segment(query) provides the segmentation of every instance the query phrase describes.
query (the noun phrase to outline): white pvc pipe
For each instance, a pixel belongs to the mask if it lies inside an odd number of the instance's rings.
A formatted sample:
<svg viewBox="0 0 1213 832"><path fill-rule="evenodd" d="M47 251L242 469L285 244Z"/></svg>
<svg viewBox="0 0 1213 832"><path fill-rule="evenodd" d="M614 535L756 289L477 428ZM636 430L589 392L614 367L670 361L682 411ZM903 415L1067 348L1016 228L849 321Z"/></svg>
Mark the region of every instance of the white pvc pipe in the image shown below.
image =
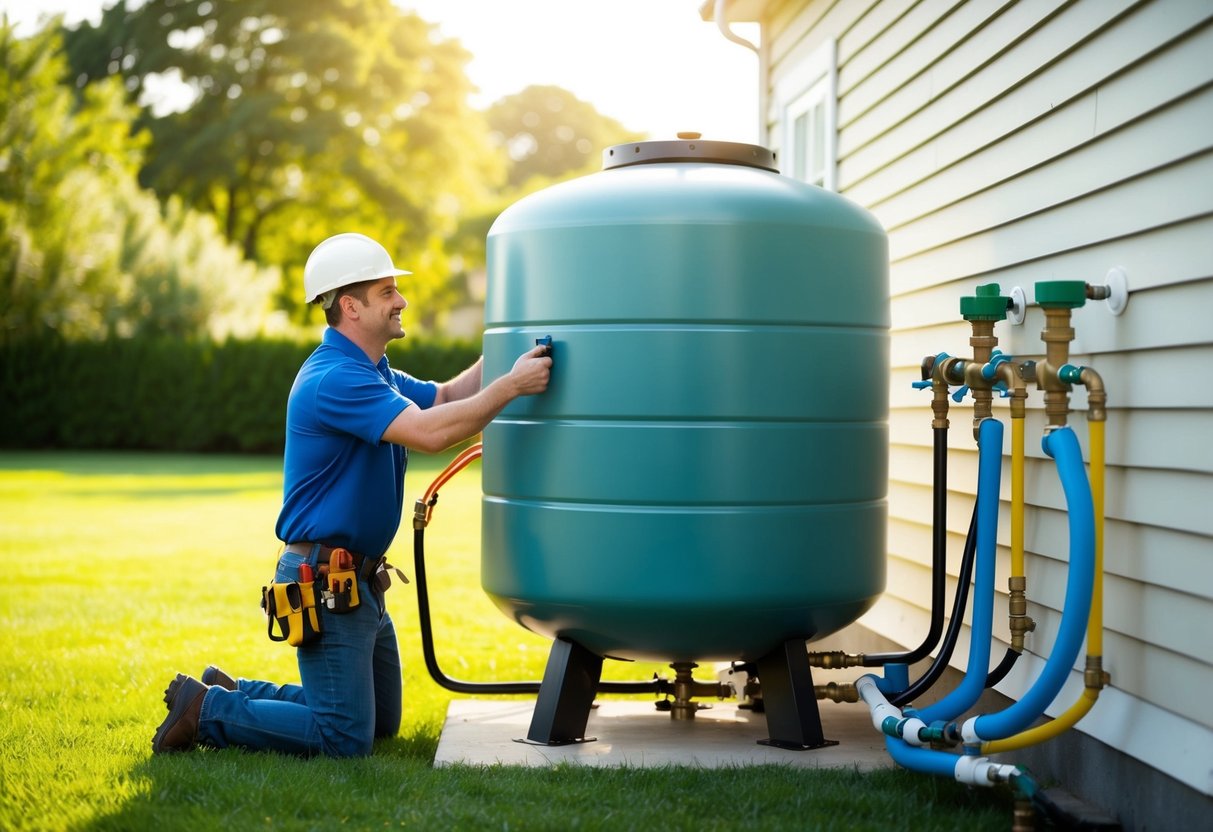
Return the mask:
<svg viewBox="0 0 1213 832"><path fill-rule="evenodd" d="M899 710L888 703L871 675L865 675L856 682L856 688L861 698L870 708L874 724L885 736L887 748L897 763L912 770L946 776L950 774L956 781L969 785L989 787L997 783L1009 781L1012 776L1021 772L1018 766L991 762L988 758L908 747L925 745L918 737L919 729L926 726L916 719L902 719ZM901 738L887 735L883 729L883 722L889 717L901 719L898 727Z"/></svg>
<svg viewBox="0 0 1213 832"><path fill-rule="evenodd" d="M923 721L915 717L905 718L900 709L888 702L870 675L865 675L856 682L857 691L865 703L869 705L873 726L884 734L883 726L886 719L892 718L897 721L897 736L912 746L924 746L929 743L920 738L920 732L928 726Z"/></svg>
<svg viewBox="0 0 1213 832"><path fill-rule="evenodd" d="M959 782L971 785L989 786L997 783L1009 781L1010 777L1018 771L1018 767L1014 765L992 763L987 757L975 757L963 756L958 759L955 771L955 779Z"/></svg>

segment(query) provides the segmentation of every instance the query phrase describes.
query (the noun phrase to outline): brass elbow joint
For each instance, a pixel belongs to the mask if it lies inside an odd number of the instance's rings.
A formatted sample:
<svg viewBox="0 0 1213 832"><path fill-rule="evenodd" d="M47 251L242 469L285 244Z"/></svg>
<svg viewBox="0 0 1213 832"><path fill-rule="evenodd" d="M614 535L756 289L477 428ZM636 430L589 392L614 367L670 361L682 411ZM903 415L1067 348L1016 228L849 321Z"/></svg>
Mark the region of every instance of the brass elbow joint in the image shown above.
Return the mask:
<svg viewBox="0 0 1213 832"><path fill-rule="evenodd" d="M1107 417L1106 411L1107 395L1102 378L1095 370L1089 367L1083 367L1080 373L1079 382L1085 386L1088 392L1088 418L1093 421L1105 421Z"/></svg>
<svg viewBox="0 0 1213 832"><path fill-rule="evenodd" d="M1024 419L1026 415L1027 388L1021 367L1008 362L997 364L996 373L996 380L1003 382L1010 392L1010 409L1012 418Z"/></svg>
<svg viewBox="0 0 1213 832"><path fill-rule="evenodd" d="M1102 379L1096 371L1087 367L1080 367L1067 364L1060 368L1058 375L1065 384L1079 384L1088 388L1088 421L1106 421L1106 410L1107 396Z"/></svg>
<svg viewBox="0 0 1213 832"><path fill-rule="evenodd" d="M943 375L941 364L947 362L939 362L937 356L930 356L922 362L922 377L924 381L929 379L931 383L932 395L933 429L948 429L950 424L948 418L949 409L948 396L948 384Z"/></svg>

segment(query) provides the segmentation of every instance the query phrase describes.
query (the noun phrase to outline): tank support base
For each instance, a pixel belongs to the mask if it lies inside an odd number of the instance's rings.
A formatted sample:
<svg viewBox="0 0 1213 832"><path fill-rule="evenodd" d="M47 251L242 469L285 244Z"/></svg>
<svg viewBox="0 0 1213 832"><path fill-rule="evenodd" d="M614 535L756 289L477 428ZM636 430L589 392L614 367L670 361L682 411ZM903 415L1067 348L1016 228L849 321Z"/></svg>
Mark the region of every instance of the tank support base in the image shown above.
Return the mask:
<svg viewBox="0 0 1213 832"><path fill-rule="evenodd" d="M824 738L808 657L806 639L793 639L787 641L757 662L768 729L771 737L758 743L786 749L809 750L832 746L839 743Z"/></svg>
<svg viewBox="0 0 1213 832"><path fill-rule="evenodd" d="M526 741L533 744L560 745L591 741L584 736L600 678L603 659L575 642L565 639L556 639L553 643L537 699Z"/></svg>

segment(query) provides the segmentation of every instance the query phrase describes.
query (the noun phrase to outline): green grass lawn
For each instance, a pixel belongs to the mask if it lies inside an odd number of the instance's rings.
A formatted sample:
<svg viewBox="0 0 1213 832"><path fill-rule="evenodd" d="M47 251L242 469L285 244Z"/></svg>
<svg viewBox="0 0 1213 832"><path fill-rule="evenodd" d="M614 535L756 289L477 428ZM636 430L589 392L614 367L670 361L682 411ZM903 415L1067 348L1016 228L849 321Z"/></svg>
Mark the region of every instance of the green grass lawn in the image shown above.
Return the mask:
<svg viewBox="0 0 1213 832"><path fill-rule="evenodd" d="M8 570L0 608L0 829L446 829L1004 829L1010 821L1009 801L995 792L970 790L951 782L895 770L866 774L772 766L718 770L686 768L604 770L563 765L543 770L461 767L434 770L431 765L450 695L428 679L422 662L413 587L395 586L388 594L405 668L404 721L399 737L379 742L373 757L356 760L303 759L225 749L152 757L149 741L165 713L162 692L177 670L198 674L210 662L242 676L297 682L294 650L266 639L259 588L271 577L279 545L272 532L281 497L281 460L265 457L58 453L0 453L0 561ZM498 612L479 588L479 464L445 485L426 542L438 656L447 674L473 680L538 679L542 674L549 642L518 627ZM408 575L412 573L411 505L450 458L414 455L408 472L406 520L391 554ZM604 677L644 678L656 668L607 662Z"/></svg>

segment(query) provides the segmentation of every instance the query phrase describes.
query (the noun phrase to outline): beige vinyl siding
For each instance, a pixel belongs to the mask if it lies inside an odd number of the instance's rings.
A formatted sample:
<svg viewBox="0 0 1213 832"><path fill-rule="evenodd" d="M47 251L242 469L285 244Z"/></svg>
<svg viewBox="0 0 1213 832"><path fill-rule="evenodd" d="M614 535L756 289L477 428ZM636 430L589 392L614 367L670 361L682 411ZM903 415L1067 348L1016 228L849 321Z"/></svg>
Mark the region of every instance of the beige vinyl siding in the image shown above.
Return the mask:
<svg viewBox="0 0 1213 832"><path fill-rule="evenodd" d="M968 356L970 327L959 317L958 299L984 282L1023 287L1030 302L1036 281L1062 279L1100 283L1114 266L1127 273L1132 300L1119 318L1098 302L1075 311L1071 361L1097 368L1108 386L1105 665L1114 680L1098 706L1079 727L1206 793L1213 793L1213 716L1201 696L1213 683L1213 403L1213 4L1203 0L1018 0L787 1L768 4L764 18L765 120L771 145L781 137L782 92L804 62L830 40L836 42L838 190L871 210L889 233L892 311L888 591L863 623L905 645L917 644L927 626L930 591L931 442L929 394L911 389L922 357L942 351ZM1038 439L1045 425L1041 393L1032 391L1026 423L1027 565L1030 612L1038 623L1028 648L1046 654L1059 624L1068 560L1068 530L1063 493ZM951 592L972 506L977 471L969 401L952 409L948 532ZM1023 324L999 323L1000 348L1025 357L1041 358L1043 313L1032 305ZM999 535L995 637L1007 640L1005 585L1009 570L1009 511L1005 504ZM999 688L1015 697L1029 686L1042 660L1029 656ZM1071 423L1086 451L1085 392L1077 389ZM1077 670L1051 714L1064 709L1082 687ZM1156 748L1159 731L1180 751L1167 755ZM968 655L965 641L952 662L962 668ZM1009 422L1006 404L995 400L996 415ZM1003 481L1004 504L1009 495L1009 465Z"/></svg>

